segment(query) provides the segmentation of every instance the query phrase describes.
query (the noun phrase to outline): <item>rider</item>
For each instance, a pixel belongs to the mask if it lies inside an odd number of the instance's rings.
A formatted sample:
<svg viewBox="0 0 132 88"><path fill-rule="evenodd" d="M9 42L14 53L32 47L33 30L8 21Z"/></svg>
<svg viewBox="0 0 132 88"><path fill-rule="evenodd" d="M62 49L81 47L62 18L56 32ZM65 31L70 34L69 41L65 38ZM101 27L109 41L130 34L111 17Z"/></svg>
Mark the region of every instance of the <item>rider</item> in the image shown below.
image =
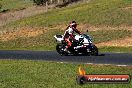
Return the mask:
<svg viewBox="0 0 132 88"><path fill-rule="evenodd" d="M74 21L72 21L66 29L64 35L64 40L68 43L66 47L66 51L72 44L72 40L75 41L77 40L75 39L73 33L75 32L79 34L80 36L81 32L80 31L76 29L77 25L78 24Z"/></svg>

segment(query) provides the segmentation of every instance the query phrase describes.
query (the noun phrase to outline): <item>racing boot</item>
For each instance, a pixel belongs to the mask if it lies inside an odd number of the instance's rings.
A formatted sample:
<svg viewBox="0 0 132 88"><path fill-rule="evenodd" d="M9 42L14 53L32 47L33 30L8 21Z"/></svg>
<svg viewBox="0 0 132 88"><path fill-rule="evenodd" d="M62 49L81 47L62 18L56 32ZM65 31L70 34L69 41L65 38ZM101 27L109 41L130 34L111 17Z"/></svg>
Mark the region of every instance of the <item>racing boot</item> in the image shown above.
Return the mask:
<svg viewBox="0 0 132 88"><path fill-rule="evenodd" d="M70 47L66 46L64 50L65 52L70 53L72 53L68 50L69 48Z"/></svg>

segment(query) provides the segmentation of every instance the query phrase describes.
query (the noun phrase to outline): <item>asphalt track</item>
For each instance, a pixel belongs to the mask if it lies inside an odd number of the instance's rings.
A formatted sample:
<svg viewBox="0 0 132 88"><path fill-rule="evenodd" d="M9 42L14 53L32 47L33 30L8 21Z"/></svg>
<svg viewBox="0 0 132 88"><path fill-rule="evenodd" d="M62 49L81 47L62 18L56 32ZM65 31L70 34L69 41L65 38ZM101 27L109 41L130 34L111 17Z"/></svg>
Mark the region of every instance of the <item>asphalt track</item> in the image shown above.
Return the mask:
<svg viewBox="0 0 132 88"><path fill-rule="evenodd" d="M132 65L132 53L100 53L100 55L98 56L60 56L57 52L53 51L30 51L16 50L18 51L14 50L1 50L0 53L0 59L13 59L22 60L20 59L24 60L22 59L27 60L39 60L50 61L65 62L72 62L87 63L102 64L108 64L123 65Z"/></svg>

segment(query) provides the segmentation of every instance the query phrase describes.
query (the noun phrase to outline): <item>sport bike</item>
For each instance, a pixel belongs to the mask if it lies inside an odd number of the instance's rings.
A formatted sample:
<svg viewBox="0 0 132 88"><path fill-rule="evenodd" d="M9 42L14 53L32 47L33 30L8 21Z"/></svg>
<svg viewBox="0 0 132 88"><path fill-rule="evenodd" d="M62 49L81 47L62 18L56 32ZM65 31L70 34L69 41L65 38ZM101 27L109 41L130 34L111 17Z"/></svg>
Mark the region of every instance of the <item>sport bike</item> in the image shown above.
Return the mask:
<svg viewBox="0 0 132 88"><path fill-rule="evenodd" d="M64 40L63 36L64 37L63 35L55 35L54 38L55 38L57 43L56 47L56 51L61 55L66 55L64 56L69 55L86 55L97 56L98 54L98 48L93 44L91 36L86 34L83 34L79 35L74 35L74 36L76 40L76 41L71 40L72 44L66 51L67 42Z"/></svg>

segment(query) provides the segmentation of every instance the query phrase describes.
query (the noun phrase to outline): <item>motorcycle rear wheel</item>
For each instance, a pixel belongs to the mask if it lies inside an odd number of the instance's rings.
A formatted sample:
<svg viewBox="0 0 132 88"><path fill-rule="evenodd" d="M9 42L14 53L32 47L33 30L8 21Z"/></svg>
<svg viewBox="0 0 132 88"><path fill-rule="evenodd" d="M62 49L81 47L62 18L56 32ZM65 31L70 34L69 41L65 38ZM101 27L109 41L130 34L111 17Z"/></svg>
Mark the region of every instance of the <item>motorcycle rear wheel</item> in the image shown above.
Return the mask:
<svg viewBox="0 0 132 88"><path fill-rule="evenodd" d="M56 47L56 51L62 56L67 56L69 54L62 49L64 49L64 45L60 44L57 44Z"/></svg>

